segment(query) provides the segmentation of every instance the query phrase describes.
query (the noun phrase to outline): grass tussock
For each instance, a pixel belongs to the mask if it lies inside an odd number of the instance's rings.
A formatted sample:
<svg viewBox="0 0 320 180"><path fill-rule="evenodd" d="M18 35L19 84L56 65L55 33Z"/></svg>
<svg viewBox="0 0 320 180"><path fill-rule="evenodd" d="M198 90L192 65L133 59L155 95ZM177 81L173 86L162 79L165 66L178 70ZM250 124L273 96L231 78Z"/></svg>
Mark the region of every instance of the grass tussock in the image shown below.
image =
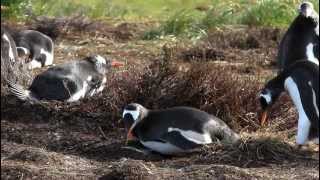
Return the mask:
<svg viewBox="0 0 320 180"><path fill-rule="evenodd" d="M160 22L159 26L146 32L143 39L153 39L168 35L179 36L181 35L194 38L196 39L205 35L210 29L228 25L233 25L237 24L253 26L287 27L293 20L297 14L297 8L300 2L287 0L283 1L273 0L260 1L256 0L249 1L233 0L221 1L217 0L185 1L178 1L166 0L164 1L156 0L151 3L147 1L134 0L129 2L124 0L114 1L95 0L85 1L83 0L66 3L62 0L39 1L31 0L26 1L16 0L12 1L1 1L1 5L5 5L10 8L1 13L1 17L10 17L26 19L32 18L38 16L43 16L59 17L80 15L96 19L107 18L143 20L144 19L152 19ZM319 0L311 0L318 12L319 10Z"/></svg>
<svg viewBox="0 0 320 180"><path fill-rule="evenodd" d="M217 1L215 0L205 11L200 13L193 10L178 12L162 23L158 28L148 31L143 38L146 39L152 39L161 37L167 35L181 35L189 37L198 38L205 36L210 29L222 27L228 25L237 25L260 26L267 26L284 28L290 24L297 15L297 9L299 2L293 1L280 1L276 0L258 1ZM315 6L317 12L319 12L319 1L311 1ZM179 27L177 31L172 31Z"/></svg>
<svg viewBox="0 0 320 180"><path fill-rule="evenodd" d="M235 147L229 146L214 146L204 147L201 155L200 156L199 162L218 162L230 164L243 167L254 167L265 166L269 164L273 164L278 163L282 164L284 161L289 162L294 162L298 160L311 161L319 161L309 156L313 152L310 150L302 150L285 142L279 138L267 137L258 134L254 136L242 137L243 142L239 146Z"/></svg>

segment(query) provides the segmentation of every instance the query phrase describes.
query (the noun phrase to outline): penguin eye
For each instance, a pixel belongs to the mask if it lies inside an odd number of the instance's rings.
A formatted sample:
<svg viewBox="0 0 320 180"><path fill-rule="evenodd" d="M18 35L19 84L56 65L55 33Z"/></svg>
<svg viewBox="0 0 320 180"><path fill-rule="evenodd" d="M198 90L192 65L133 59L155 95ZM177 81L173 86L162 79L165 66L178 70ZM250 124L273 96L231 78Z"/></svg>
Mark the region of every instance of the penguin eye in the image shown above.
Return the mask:
<svg viewBox="0 0 320 180"><path fill-rule="evenodd" d="M131 127L134 123L134 121L135 121L130 113L126 113L125 115L124 113L123 120L124 124L126 128L126 129L130 129Z"/></svg>
<svg viewBox="0 0 320 180"><path fill-rule="evenodd" d="M129 116L134 120L132 121L137 121L139 117L140 114L138 110L124 110L123 114L123 118L127 117L125 116Z"/></svg>
<svg viewBox="0 0 320 180"><path fill-rule="evenodd" d="M267 101L264 97L260 97L260 104L262 109L266 109L269 105Z"/></svg>

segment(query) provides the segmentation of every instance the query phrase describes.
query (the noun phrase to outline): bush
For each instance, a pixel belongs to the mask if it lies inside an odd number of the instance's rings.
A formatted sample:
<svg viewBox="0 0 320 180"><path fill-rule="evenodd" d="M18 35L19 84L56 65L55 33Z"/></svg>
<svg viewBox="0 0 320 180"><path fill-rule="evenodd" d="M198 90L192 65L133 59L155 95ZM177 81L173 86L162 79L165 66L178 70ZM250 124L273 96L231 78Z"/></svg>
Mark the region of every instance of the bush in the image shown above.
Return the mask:
<svg viewBox="0 0 320 180"><path fill-rule="evenodd" d="M31 15L31 1L29 0L1 0L1 6L5 6L8 8L1 12L1 18L10 18L14 17L15 18L22 19L26 18Z"/></svg>

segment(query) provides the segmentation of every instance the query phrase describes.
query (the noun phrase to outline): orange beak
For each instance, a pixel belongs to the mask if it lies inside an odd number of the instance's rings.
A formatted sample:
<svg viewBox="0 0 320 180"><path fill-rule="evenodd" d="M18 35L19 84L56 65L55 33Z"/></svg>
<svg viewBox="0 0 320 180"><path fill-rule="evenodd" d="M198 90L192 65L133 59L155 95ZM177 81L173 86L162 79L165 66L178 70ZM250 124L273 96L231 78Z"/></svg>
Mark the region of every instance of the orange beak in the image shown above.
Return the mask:
<svg viewBox="0 0 320 180"><path fill-rule="evenodd" d="M131 127L127 134L126 144L128 144L128 142L137 140L138 139L134 136L133 136Z"/></svg>
<svg viewBox="0 0 320 180"><path fill-rule="evenodd" d="M124 66L124 63L117 61L112 61L111 64L112 67L120 67Z"/></svg>
<svg viewBox="0 0 320 180"><path fill-rule="evenodd" d="M260 123L261 123L261 126L264 126L267 121L268 115L268 111L266 110L262 112Z"/></svg>

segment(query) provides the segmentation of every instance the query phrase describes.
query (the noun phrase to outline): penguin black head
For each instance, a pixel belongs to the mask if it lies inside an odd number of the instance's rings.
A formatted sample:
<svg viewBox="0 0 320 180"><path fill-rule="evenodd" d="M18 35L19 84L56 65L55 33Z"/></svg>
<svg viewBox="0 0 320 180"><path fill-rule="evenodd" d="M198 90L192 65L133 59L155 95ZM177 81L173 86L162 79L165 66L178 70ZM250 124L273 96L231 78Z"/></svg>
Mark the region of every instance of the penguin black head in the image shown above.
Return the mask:
<svg viewBox="0 0 320 180"><path fill-rule="evenodd" d="M274 104L279 97L282 92L284 91L284 87L283 83L279 77L278 75L277 77L269 81L259 95L260 104L263 112L261 119L261 124L262 126L265 122L267 118L267 112L270 107Z"/></svg>
<svg viewBox="0 0 320 180"><path fill-rule="evenodd" d="M131 104L126 105L123 111L123 119L126 129L130 129L132 125L136 122L140 121L146 114L148 110L146 108L139 104L135 103L131 103Z"/></svg>
<svg viewBox="0 0 320 180"><path fill-rule="evenodd" d="M298 9L300 15L301 15L307 18L311 18L309 17L313 18L315 12L313 4L310 2L306 1L302 3L301 3Z"/></svg>
<svg viewBox="0 0 320 180"><path fill-rule="evenodd" d="M273 104L279 96L281 92L280 90L276 89L270 89L266 88L262 90L259 96L260 96L260 104L262 109L265 110L269 108L269 107L273 105Z"/></svg>

